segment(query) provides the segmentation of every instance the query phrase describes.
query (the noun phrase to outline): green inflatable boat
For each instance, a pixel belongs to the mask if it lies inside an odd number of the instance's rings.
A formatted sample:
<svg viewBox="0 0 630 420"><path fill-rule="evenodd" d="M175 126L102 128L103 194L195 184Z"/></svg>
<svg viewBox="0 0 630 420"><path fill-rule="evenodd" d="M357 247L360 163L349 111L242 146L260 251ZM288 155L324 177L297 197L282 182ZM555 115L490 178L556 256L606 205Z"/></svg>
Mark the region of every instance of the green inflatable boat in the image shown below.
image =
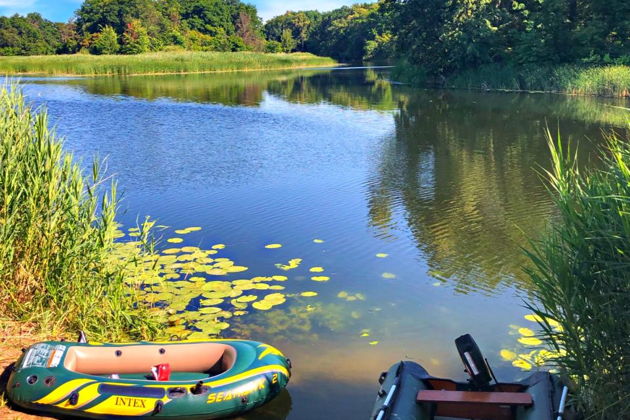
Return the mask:
<svg viewBox="0 0 630 420"><path fill-rule="evenodd" d="M458 349L470 378L468 382L457 382L450 379L433 377L419 364L409 361L402 361L393 365L387 372L383 372L379 380L380 386L371 416L371 420L431 420L435 418L461 418L483 420L556 420L567 419L566 415L567 388L562 385L558 377L545 372L537 372L522 381L514 383L499 383L470 335L463 335L456 340Z"/></svg>
<svg viewBox="0 0 630 420"><path fill-rule="evenodd" d="M235 340L208 340L210 341L117 344L42 342L27 348L13 368L7 386L7 395L12 403L27 410L63 417L78 417L98 419L117 419L135 417L183 419L212 419L235 415L259 407L272 399L286 386L290 376L290 362L280 351L269 345L251 341Z"/></svg>

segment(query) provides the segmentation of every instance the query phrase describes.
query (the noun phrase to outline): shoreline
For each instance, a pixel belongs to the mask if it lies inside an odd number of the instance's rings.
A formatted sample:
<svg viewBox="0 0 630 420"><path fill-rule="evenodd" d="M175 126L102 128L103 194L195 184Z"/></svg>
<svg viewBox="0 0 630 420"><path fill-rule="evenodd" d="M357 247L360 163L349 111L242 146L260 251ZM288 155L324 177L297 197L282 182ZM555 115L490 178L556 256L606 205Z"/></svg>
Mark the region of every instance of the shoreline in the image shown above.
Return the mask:
<svg viewBox="0 0 630 420"><path fill-rule="evenodd" d="M531 66L495 65L488 65L446 77L440 76L430 76L421 69L402 62L397 66L393 74L393 78L412 86L430 89L443 89L464 90L484 92L523 93L534 94L538 93L559 94L574 96L589 96L615 98L621 99L630 98L630 66L619 65L585 66L567 64L563 65L542 67Z"/></svg>
<svg viewBox="0 0 630 420"><path fill-rule="evenodd" d="M236 73L241 72L260 72L282 70L318 69L332 69L341 67L340 63L329 66L321 65L289 66L281 67L248 68L242 69L220 70L189 71L175 72L157 72L135 73L107 73L91 74L69 73L48 73L34 72L6 73L0 72L0 76L5 78L25 76L28 77L78 77L82 78L95 77L103 77L122 76L126 77L141 76L183 75L208 74Z"/></svg>
<svg viewBox="0 0 630 420"><path fill-rule="evenodd" d="M113 76L136 76L225 73L299 69L332 68L342 64L329 57L322 57L304 53L284 54L247 53L235 52L187 52L165 52L134 55L74 55L10 56L0 57L0 75L7 77L90 77Z"/></svg>

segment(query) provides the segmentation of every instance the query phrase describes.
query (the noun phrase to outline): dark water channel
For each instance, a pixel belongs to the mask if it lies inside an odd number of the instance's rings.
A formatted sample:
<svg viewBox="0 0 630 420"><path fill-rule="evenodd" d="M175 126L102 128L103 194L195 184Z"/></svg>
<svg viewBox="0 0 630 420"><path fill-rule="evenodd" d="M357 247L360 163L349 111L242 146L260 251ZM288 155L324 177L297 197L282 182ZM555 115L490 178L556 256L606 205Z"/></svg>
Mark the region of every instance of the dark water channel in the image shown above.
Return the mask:
<svg viewBox="0 0 630 420"><path fill-rule="evenodd" d="M359 69L151 77L23 80L26 94L37 104L45 104L59 133L67 138L66 147L87 163L94 156L107 157L108 172L115 175L124 194L122 224L128 228L148 215L175 230L195 225L203 229L186 235L184 245L207 247L225 243L224 255L248 268L248 272L226 275L227 280L277 274L286 275L287 301L267 311L255 311L232 320L222 336L252 338L273 344L292 358L295 372L286 394L247 418L284 419L366 419L373 402L378 374L403 357L421 362L432 374L464 378L452 340L466 331L474 335L501 379L512 380L526 374L499 355L503 348L519 354L531 351L518 342L517 327L535 327L524 318L529 285L521 267L526 263L520 248L543 232L554 211L536 169L550 164L543 131L547 125L589 152L602 138L602 129L627 127L629 102L553 95L478 93L413 89L388 83L387 70ZM304 261L298 268L281 272L275 265L298 257ZM312 281L311 267L323 267L327 281ZM305 290L319 293L314 298L299 297ZM271 243L282 244L281 249L264 248Z"/></svg>

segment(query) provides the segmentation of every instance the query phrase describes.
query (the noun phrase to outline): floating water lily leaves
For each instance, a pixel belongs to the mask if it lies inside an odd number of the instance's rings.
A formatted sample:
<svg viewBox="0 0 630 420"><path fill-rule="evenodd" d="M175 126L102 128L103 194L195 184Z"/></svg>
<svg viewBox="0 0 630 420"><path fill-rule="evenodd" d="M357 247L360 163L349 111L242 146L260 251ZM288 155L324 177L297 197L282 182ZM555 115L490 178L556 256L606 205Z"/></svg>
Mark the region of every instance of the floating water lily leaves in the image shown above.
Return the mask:
<svg viewBox="0 0 630 420"><path fill-rule="evenodd" d="M509 349L504 349L500 351L500 355L503 360L511 361L513 366L517 367L523 370L529 370L536 366L542 366L550 360L561 356L566 353L563 349L558 352L539 347L544 344L542 340L536 337L535 331L529 328L516 325L510 325L510 335L519 335L517 341L520 345L528 347L536 347L528 353L519 354ZM526 314L525 319L532 322L545 322L557 331L561 331L561 326L554 320L544 319L534 314Z"/></svg>
<svg viewBox="0 0 630 420"><path fill-rule="evenodd" d="M534 346L541 345L543 341L539 339L534 337L522 337L517 340L521 343L521 344Z"/></svg>
<svg viewBox="0 0 630 420"><path fill-rule="evenodd" d="M311 277L311 280L318 282L326 282L330 280L330 277L326 276L315 276Z"/></svg>
<svg viewBox="0 0 630 420"><path fill-rule="evenodd" d="M287 264L276 264L276 267L282 270L288 271L293 269L298 268L302 261L303 260L299 258L295 258L290 260Z"/></svg>
<svg viewBox="0 0 630 420"><path fill-rule="evenodd" d="M283 275L257 276L250 279L228 280L232 274L247 271L248 267L237 264L228 258L215 257L219 251L226 248L226 244L216 244L210 249L202 249L196 246L184 246L180 248L168 248L157 254L143 254L143 245L139 242L128 241L117 243L110 259L114 262L128 262L130 255L138 256L125 269L127 283L137 285L136 291L140 296L138 301L158 306L153 310L170 325L167 333L181 338L202 339L219 334L231 325L224 320L248 314L248 307L262 311L267 311L286 302L287 295L280 293L286 287L273 282L285 282L289 278ZM275 265L281 270L290 270L298 268L303 260L299 258L294 258L283 264ZM289 296L311 298L318 296L316 291L306 291ZM174 231L179 235L186 235L202 228L187 228ZM167 243L181 243L185 241L180 237L167 239ZM328 276L313 276L314 281L329 281ZM258 290L269 290L274 292L263 296L258 296ZM311 272L320 273L324 271L323 267L312 267ZM361 316L359 312L349 314L349 318L355 319ZM129 233L140 233L142 229L132 228ZM273 248L281 247L281 244L270 244ZM358 299L362 296L358 294L353 298ZM307 308L304 308L307 313L313 312ZM255 291L245 294L247 290ZM322 312L321 317L328 316Z"/></svg>
<svg viewBox="0 0 630 420"><path fill-rule="evenodd" d="M362 293L350 294L350 293L346 291L342 291L337 294L338 298L351 302L359 300L363 301L367 299L366 298Z"/></svg>
<svg viewBox="0 0 630 420"><path fill-rule="evenodd" d="M390 255L386 253L377 253L376 256L378 258L386 258Z"/></svg>
<svg viewBox="0 0 630 420"><path fill-rule="evenodd" d="M286 302L286 298L284 294L278 293L273 293L265 296L263 300L255 302L252 305L253 308L260 310L268 310L275 306L279 305Z"/></svg>
<svg viewBox="0 0 630 420"><path fill-rule="evenodd" d="M386 279L395 279L397 276L395 274L387 272L383 272L385 273L382 273L382 277Z"/></svg>
<svg viewBox="0 0 630 420"><path fill-rule="evenodd" d="M282 247L282 245L277 243L271 243L273 244L269 244L265 245L265 248L268 249L277 249Z"/></svg>
<svg viewBox="0 0 630 420"><path fill-rule="evenodd" d="M511 361L517 358L517 354L511 351L506 349L502 349L500 352L500 355L503 360L507 361Z"/></svg>

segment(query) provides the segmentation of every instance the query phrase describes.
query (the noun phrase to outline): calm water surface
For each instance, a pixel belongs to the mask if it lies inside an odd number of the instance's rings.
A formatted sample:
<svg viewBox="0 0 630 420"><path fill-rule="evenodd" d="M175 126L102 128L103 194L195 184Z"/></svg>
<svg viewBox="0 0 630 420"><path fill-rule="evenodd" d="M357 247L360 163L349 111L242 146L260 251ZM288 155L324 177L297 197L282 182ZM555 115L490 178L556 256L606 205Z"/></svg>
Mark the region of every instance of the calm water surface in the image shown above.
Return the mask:
<svg viewBox="0 0 630 420"><path fill-rule="evenodd" d="M272 343L291 358L295 369L287 392L247 418L291 419L366 418L372 407L378 374L400 358L417 360L434 374L464 379L452 340L462 333L473 333L501 380L513 380L525 374L500 357L499 350L528 351L517 343L513 325L528 326L522 304L530 287L521 269L526 236L539 236L553 215L552 206L535 168L547 167L549 159L543 132L546 125L579 143L585 153L602 139L601 129L627 126L630 105L624 101L545 95L521 95L419 90L389 83L386 70L354 69L181 76L78 79L24 79L26 93L33 102L46 105L59 134L67 138L66 147L87 163L95 156L107 157L108 173L115 175L124 194L122 222L128 229L148 215L175 229L198 225L203 230L186 235L184 244L208 248L215 244L227 245L221 254L250 269L225 277L229 280L258 276L287 275L286 294L316 290L318 297L288 296L286 304L232 319L224 337L238 336ZM328 282L312 282L309 267L324 267ZM297 257L304 260L298 268L285 272L274 266ZM269 243L283 244L281 249L265 249Z"/></svg>

